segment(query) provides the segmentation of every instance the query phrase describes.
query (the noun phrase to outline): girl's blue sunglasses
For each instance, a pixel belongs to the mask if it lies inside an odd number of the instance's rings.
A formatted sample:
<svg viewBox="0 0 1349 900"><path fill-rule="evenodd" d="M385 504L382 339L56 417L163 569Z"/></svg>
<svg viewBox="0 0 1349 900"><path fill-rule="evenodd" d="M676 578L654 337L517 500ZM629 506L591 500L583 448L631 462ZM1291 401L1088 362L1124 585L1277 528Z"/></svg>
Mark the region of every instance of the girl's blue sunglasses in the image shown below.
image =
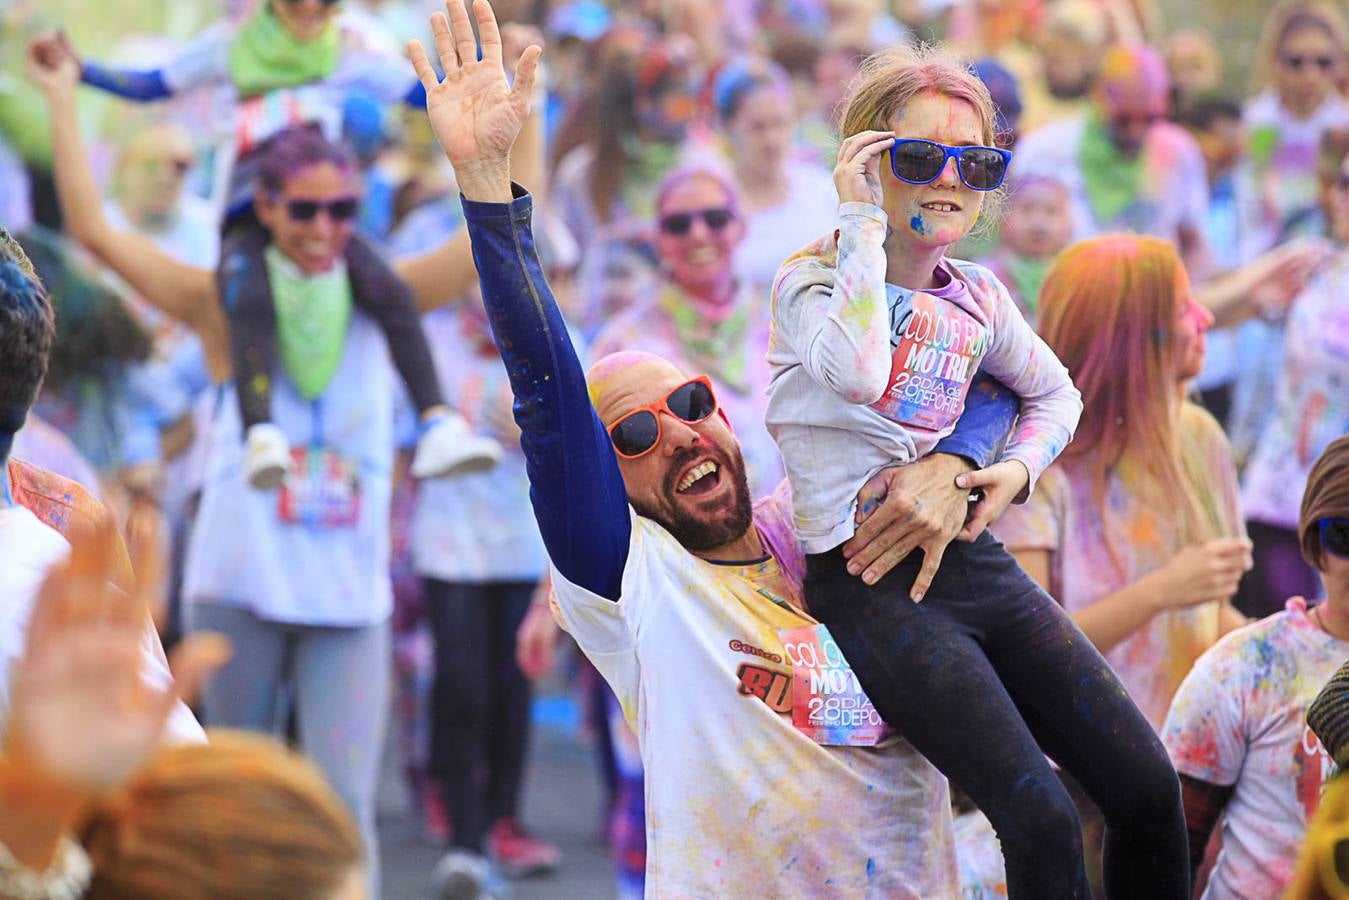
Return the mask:
<svg viewBox="0 0 1349 900"><path fill-rule="evenodd" d="M1003 183L1012 157L1011 152L997 148L981 146L950 146L919 139L900 139L889 149L892 172L897 179L912 184L927 184L936 180L944 169L948 159L955 158L960 179L970 189L983 192L995 190Z"/></svg>

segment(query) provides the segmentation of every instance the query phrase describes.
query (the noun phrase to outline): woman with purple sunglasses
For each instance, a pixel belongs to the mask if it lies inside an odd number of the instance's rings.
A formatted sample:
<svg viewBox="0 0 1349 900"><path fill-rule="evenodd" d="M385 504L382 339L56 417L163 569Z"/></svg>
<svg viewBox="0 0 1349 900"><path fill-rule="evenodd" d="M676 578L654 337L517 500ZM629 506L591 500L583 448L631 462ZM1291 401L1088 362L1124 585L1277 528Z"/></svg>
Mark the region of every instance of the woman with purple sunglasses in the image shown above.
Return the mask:
<svg viewBox="0 0 1349 900"><path fill-rule="evenodd" d="M1021 316L1005 287L986 269L944 255L976 223L986 196L1001 185L1011 155L993 146L993 105L986 87L960 61L929 48L876 55L866 62L845 107L835 180L841 202L836 229L785 262L775 282L768 361L773 371L766 422L781 451L793 492L797 536L807 554L804 592L809 611L824 624L882 718L949 777L990 819L1003 846L1010 898L1089 897L1077 813L1045 753L1072 775L1103 811L1107 825L1105 882L1110 896L1181 899L1189 890L1184 821L1176 775L1157 736L1102 657L1055 602L984 529L1015 499L1024 502L1038 476L1071 439L1082 405L1067 371ZM924 458L960 419L974 371L981 367L1021 397L1021 417L999 463L956 478L958 488L981 492L960 539L940 554L912 554L880 579L854 577L862 568L842 549L866 514L854 501L859 488L880 469Z"/></svg>
<svg viewBox="0 0 1349 900"><path fill-rule="evenodd" d="M302 274L316 274L339 262L347 268L351 304L377 321L420 418L420 433L411 474L424 479L491 468L501 453L496 441L471 433L463 418L446 406L412 292L365 237L351 232L361 205L355 192L318 203L307 195L281 204L261 165L275 136L297 126L312 125L334 143L340 139L344 102L355 93L420 109L426 100L420 84L409 76L402 56L381 51L356 30L337 22L337 0L265 0L239 25L220 22L201 33L158 70L111 70L91 61L77 61L81 82L135 102L151 102L204 90L218 90L229 113L220 117L223 128L208 137L218 144L217 182L225 183L220 264L214 276L231 325L231 355L245 435L247 479L253 489L274 491L299 464L286 435L272 417L272 368L287 357L286 327L314 328L315 315L298 316L290 305L273 296L290 275L266 249L279 218L295 229L351 233L336 261L317 239L291 260ZM62 33L38 41L38 53L54 64L76 55ZM319 371L332 362L340 345L328 336L341 330L342 317L329 314L324 326ZM302 379L298 384L307 394L319 393ZM463 269L471 272L463 242Z"/></svg>

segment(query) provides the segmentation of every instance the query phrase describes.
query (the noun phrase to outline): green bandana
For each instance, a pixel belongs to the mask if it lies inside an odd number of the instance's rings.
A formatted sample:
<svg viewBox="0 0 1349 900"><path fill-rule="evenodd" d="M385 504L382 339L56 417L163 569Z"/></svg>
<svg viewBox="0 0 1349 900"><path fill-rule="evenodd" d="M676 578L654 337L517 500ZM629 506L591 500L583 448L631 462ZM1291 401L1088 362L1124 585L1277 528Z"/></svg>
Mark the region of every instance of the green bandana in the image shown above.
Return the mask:
<svg viewBox="0 0 1349 900"><path fill-rule="evenodd" d="M1088 202L1096 220L1103 223L1112 221L1139 196L1143 169L1143 152L1132 158L1121 155L1111 140L1106 127L1094 111L1088 114L1078 153L1078 161Z"/></svg>
<svg viewBox="0 0 1349 900"><path fill-rule="evenodd" d="M332 73L336 66L339 47L338 30L331 21L323 34L314 40L302 42L289 33L272 12L269 0L263 0L240 29L229 49L229 70L232 81L240 96L249 97L281 88L292 87L323 79Z"/></svg>
<svg viewBox="0 0 1349 900"><path fill-rule="evenodd" d="M1022 257L1009 253L1005 259L1008 275L1024 309L1027 321L1034 325L1037 313L1038 296L1053 258L1034 258Z"/></svg>
<svg viewBox="0 0 1349 900"><path fill-rule="evenodd" d="M682 348L691 363L703 368L718 383L739 394L746 394L749 388L746 378L747 337L750 306L744 293L737 297L735 309L719 323L711 323L699 316L692 303L678 287L668 286L660 292L659 303L673 324Z"/></svg>
<svg viewBox="0 0 1349 900"><path fill-rule="evenodd" d="M319 396L331 381L341 357L353 304L351 288L345 265L339 263L328 272L313 276L305 275L273 246L268 246L265 255L276 317L276 340L281 362L297 392L304 399L311 400Z"/></svg>

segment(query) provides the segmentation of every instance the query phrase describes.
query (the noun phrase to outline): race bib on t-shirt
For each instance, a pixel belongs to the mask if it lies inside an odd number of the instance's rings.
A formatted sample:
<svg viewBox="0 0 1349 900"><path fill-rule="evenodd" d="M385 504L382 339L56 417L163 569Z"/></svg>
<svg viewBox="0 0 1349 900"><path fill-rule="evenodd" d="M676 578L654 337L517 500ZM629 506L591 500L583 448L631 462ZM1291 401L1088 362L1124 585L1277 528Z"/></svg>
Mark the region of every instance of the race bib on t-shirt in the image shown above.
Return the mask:
<svg viewBox="0 0 1349 900"><path fill-rule="evenodd" d="M876 746L890 731L861 687L853 671L825 625L818 624L779 630L779 636L792 669L792 718L794 727L818 744L829 746Z"/></svg>
<svg viewBox="0 0 1349 900"><path fill-rule="evenodd" d="M953 428L962 411L969 386L988 345L988 330L972 316L951 302L921 292L911 295L909 311L896 330L888 388L870 408L903 425L938 432Z"/></svg>
<svg viewBox="0 0 1349 900"><path fill-rule="evenodd" d="M357 524L360 508L360 491L357 465L327 448L292 448L292 468L278 494L278 515L283 523L323 528L353 527Z"/></svg>

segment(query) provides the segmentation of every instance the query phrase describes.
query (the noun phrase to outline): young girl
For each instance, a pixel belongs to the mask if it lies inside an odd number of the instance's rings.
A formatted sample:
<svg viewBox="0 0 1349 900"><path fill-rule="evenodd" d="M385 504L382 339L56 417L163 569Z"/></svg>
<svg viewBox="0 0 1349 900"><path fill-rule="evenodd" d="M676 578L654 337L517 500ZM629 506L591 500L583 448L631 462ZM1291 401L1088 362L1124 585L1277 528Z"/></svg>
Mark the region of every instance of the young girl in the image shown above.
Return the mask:
<svg viewBox="0 0 1349 900"><path fill-rule="evenodd" d="M288 312L274 303L272 282L284 276L265 260L267 234L254 211L254 193L270 189L258 185L259 166L269 139L286 128L314 122L334 141L340 136L342 103L355 91L392 103L402 100L420 109L425 95L400 56L378 53L354 30L338 26L337 5L329 0L265 0L238 27L222 22L207 29L158 70L117 72L87 61L80 64L83 82L137 102L150 102L206 88L223 88L230 131L220 136L225 159L231 160L217 287L230 319L231 353L247 446L248 481L257 489L278 487L290 467L291 452L282 430L272 423L270 375L278 359L277 332ZM462 419L445 405L431 356L410 291L366 240L354 234L344 252L354 306L374 318L384 333L394 361L421 418L422 432L412 470L416 477L432 477L491 467L500 454L494 441L471 433ZM323 205L303 200L288 203L283 214L297 225L340 231L354 222L360 204L354 195ZM53 56L73 52L60 36L45 43ZM311 319L301 327L321 327Z"/></svg>
<svg viewBox="0 0 1349 900"><path fill-rule="evenodd" d="M836 179L840 200L838 229L786 261L775 283L769 363L774 368L766 421L782 452L793 489L797 534L808 556L804 592L810 611L826 625L880 714L973 800L995 826L1006 858L1011 898L1089 897L1076 811L1044 754L1052 755L1103 809L1108 826L1106 883L1111 896L1184 898L1188 888L1185 830L1176 776L1157 738L1100 655L1053 601L982 528L1016 496L1024 499L1038 476L1070 439L1082 407L1067 371L1020 316L1005 287L982 267L945 258L945 249L966 235L981 210L984 193L999 188L1011 154L993 147L993 108L987 90L964 66L934 50L876 55L863 67L844 112ZM854 534L857 491L880 469L923 457L955 426L975 370L981 366L1021 396L1023 413L1000 462L958 480L959 489L983 488L961 538L938 559L910 557L873 585L854 577L840 546Z"/></svg>

